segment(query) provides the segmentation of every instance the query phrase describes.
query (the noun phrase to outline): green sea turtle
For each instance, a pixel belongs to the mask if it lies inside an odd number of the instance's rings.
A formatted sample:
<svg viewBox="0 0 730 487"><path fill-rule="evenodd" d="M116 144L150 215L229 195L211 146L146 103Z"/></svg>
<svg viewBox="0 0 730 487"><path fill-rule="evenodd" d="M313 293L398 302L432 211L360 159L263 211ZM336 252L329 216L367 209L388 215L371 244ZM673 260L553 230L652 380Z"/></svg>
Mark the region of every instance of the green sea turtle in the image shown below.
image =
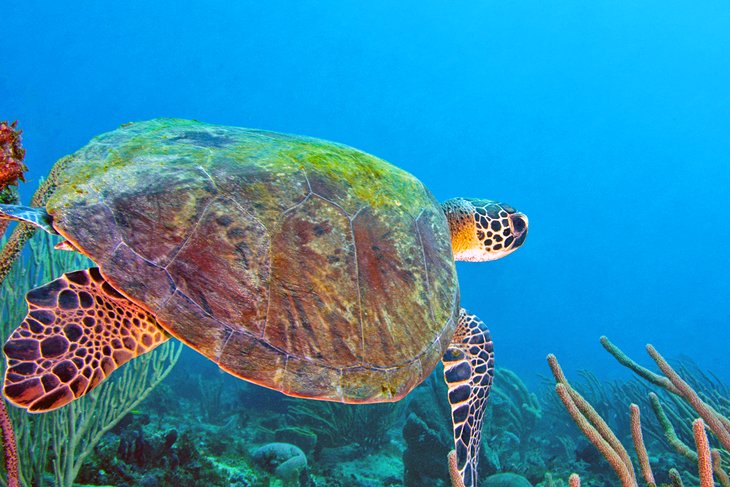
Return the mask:
<svg viewBox="0 0 730 487"><path fill-rule="evenodd" d="M30 222L65 239L63 246L89 256L99 267L72 272L27 294L28 315L3 346L8 365L3 394L16 405L37 413L57 408L88 392L122 364L175 336L231 374L292 396L350 403L398 401L429 375L443 357L452 413L457 466L466 486L474 486L483 414L493 374L492 340L484 323L461 308L454 260L483 261L502 257L523 244L527 233L527 218L507 205L488 200L457 198L440 205L416 177L381 160L350 147L316 139L174 119L160 119L123 126L93 139L87 146L57 162L55 188L44 208L0 205L0 217Z"/></svg>

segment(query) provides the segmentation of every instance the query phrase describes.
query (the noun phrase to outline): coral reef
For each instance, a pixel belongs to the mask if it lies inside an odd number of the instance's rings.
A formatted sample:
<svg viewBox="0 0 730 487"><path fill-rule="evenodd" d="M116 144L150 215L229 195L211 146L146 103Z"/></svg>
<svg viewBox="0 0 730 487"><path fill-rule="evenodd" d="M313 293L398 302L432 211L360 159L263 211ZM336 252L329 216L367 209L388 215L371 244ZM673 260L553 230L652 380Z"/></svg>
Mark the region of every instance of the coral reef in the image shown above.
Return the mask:
<svg viewBox="0 0 730 487"><path fill-rule="evenodd" d="M315 434L317 438L316 448L335 447L350 444L356 444L365 452L371 452L383 446L389 441L388 432L401 417L405 408L406 402L356 405L317 401L292 401L289 406L288 421Z"/></svg>
<svg viewBox="0 0 730 487"><path fill-rule="evenodd" d="M728 484L723 458L730 450L730 421L725 414L728 401L711 389L707 391L696 391L651 345L647 345L647 351L664 375L657 374L637 364L603 336L600 343L622 364L650 383L659 387L668 393L682 398L695 412L684 420L689 422L695 414L701 417L691 422L695 451L678 437L655 392L648 393L648 397L669 442L683 457L695 462L698 473L698 480L701 487L714 485L713 475L724 486ZM624 487L637 486L639 477L628 453L610 426L588 401L568 382L554 355L548 355L548 362L556 382L555 389L566 409L583 433L607 460ZM657 485L644 440L639 406L632 403L629 408L632 438L639 462L640 473L647 485ZM674 485L682 485L682 477L696 479L692 473L680 474L676 467L667 470L667 479ZM711 450L705 429L705 421L723 448ZM697 387L706 386L708 382L689 378Z"/></svg>
<svg viewBox="0 0 730 487"><path fill-rule="evenodd" d="M480 460L480 472L482 484L492 473L521 473L531 484L543 487L579 485L581 476L585 486L615 485L615 474L606 459L586 440L554 392L548 394L546 389L539 397L529 391L517 375L505 369L497 369L486 424L483 448L486 456ZM641 454L632 478L650 485L651 477L646 466L649 461L654 468L654 485L671 485L670 468L676 478L682 476L687 484L699 485L692 420L698 415L683 399L663 389L652 392L647 384L637 381L602 381L589 372L580 372L581 382L574 389L581 389L587 401L595 406L593 414L602 417L609 430L616 431L614 443L634 442L637 451L646 450L648 455ZM448 472L442 459L450 449L450 431L441 419L449 412L439 410L445 407L444 392L436 372L413 393L403 431L406 447L403 454L404 468L404 485L447 485ZM714 377L702 372L685 358L676 367L711 409L725 416L728 408L727 387ZM670 447L672 424L677 424L676 443L684 445L688 455L676 455ZM719 449L710 449L712 463L725 469L726 451ZM663 411L663 422L652 416L639 418L640 408ZM724 471L713 466L718 482L724 487ZM628 403L637 403L637 408L628 408Z"/></svg>
<svg viewBox="0 0 730 487"><path fill-rule="evenodd" d="M252 470L238 468L233 471L221 468L202 454L200 446L196 441L197 433L186 430L180 433L174 428L158 431L156 426L136 419L111 433L97 450L92 462L83 470L79 480L88 484L126 486L205 485L230 485L247 486L252 484L256 477Z"/></svg>

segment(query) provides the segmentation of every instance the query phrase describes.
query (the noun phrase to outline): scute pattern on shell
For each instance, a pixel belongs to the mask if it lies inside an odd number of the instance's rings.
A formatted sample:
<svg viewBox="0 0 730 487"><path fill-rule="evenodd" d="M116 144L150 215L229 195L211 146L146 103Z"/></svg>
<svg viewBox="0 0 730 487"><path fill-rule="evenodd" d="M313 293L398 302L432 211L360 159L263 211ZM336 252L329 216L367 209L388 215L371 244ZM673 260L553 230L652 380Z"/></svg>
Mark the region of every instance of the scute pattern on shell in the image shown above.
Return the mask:
<svg viewBox="0 0 730 487"><path fill-rule="evenodd" d="M292 395L347 402L375 402L399 399L427 376L441 358L458 321L458 289L447 223L438 203L416 178L384 161L343 145L308 138L180 120L162 119L128 125L97 138L75 154L47 208L58 230L98 264L107 280L126 296L153 313L163 327L234 375Z"/></svg>

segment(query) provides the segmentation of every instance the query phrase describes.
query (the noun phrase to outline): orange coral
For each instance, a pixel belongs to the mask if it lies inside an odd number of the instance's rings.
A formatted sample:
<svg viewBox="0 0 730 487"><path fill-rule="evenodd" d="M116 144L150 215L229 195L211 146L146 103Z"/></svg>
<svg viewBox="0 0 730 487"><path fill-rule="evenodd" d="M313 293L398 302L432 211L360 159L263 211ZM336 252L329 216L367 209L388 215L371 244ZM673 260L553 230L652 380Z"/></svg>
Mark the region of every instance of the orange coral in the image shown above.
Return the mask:
<svg viewBox="0 0 730 487"><path fill-rule="evenodd" d="M693 430L698 456L698 465L700 477L700 483L701 487L714 487L713 468L708 439L706 434L704 422L700 417L693 422Z"/></svg>
<svg viewBox="0 0 730 487"><path fill-rule="evenodd" d="M21 130L17 130L17 121L10 123L6 121L0 121L0 191L11 185L17 185L18 180L24 181L24 173L27 169L23 162L26 150L22 148L21 141Z"/></svg>
<svg viewBox="0 0 730 487"><path fill-rule="evenodd" d="M456 450L451 450L448 455L449 471L452 487L465 487L464 482L459 472L457 464L456 454Z"/></svg>
<svg viewBox="0 0 730 487"><path fill-rule="evenodd" d="M554 354L549 354L547 359L552 372L556 380L556 391L568 412L587 438L605 457L620 479L623 487L633 487L637 485L635 472L633 466L626 450L605 422L595 410L568 382Z"/></svg>
<svg viewBox="0 0 730 487"><path fill-rule="evenodd" d="M9 487L19 487L18 470L18 461L17 446L13 427L6 408L4 399L0 396L0 429L2 432L2 440L4 452L7 477L6 484Z"/></svg>
<svg viewBox="0 0 730 487"><path fill-rule="evenodd" d="M656 485L652 470L650 465L647 451L644 443L640 417L640 409L638 405L633 403L630 405L631 417L631 431L636 453L638 458L642 474L648 485Z"/></svg>

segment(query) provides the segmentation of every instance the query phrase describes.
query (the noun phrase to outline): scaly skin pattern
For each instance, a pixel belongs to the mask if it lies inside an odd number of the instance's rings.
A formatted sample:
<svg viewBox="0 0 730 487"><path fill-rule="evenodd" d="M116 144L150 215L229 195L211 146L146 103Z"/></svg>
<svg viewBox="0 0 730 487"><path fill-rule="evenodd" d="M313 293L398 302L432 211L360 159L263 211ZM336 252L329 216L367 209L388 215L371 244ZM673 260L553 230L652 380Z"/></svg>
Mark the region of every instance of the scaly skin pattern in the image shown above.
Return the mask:
<svg viewBox="0 0 730 487"><path fill-rule="evenodd" d="M156 322L152 315L126 299L106 283L96 268L68 273L53 281L27 293L28 314L23 322L9 337L3 348L7 363L3 393L9 401L32 412L42 412L58 408L92 390L117 368L137 356L150 351L169 338Z"/></svg>
<svg viewBox="0 0 730 487"><path fill-rule="evenodd" d="M346 402L378 402L399 400L428 375L446 350L458 321L459 299L448 224L439 204L415 177L383 161L349 147L315 139L180 120L162 119L126 125L97 138L69 158L46 207L58 232L99 265L102 274L114 288L155 316L162 327L234 375L291 395Z"/></svg>
<svg viewBox="0 0 730 487"><path fill-rule="evenodd" d="M494 361L493 344L489 330L479 318L461 309L459 321L452 343L443 357L444 375L449 391L448 397L452 412L452 421L455 444L455 468L465 487L473 487L477 481L477 467L481 442L481 434L486 406L494 375Z"/></svg>
<svg viewBox="0 0 730 487"><path fill-rule="evenodd" d="M512 252L522 245L527 237L528 225L527 217L507 204L490 200L458 197L448 200L442 204L450 228L454 258L461 261L486 261L499 259Z"/></svg>

